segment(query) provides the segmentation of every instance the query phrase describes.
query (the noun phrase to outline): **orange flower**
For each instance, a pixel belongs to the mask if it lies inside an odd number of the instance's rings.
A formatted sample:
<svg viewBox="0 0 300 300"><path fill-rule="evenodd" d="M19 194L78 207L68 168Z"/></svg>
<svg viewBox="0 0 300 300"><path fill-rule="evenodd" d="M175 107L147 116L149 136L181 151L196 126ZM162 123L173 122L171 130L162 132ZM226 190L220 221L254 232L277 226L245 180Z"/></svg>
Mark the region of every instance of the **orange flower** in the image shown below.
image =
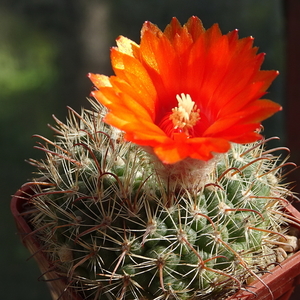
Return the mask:
<svg viewBox="0 0 300 300"><path fill-rule="evenodd" d="M122 36L117 39L117 47L111 50L112 65L116 75L111 77L95 74L88 74L97 89L91 94L109 110L104 121L124 131L126 140L145 146L150 146L163 163L174 163L189 157L206 161L212 158L214 153L223 153L229 151L230 143L250 143L262 138L258 131L261 122L282 108L270 100L260 99L277 75L278 71L260 71L265 54L257 54L257 48L253 46L253 37L239 39L237 29L223 36L217 24L206 31L198 17L191 17L185 25L181 26L177 19L173 19L163 32L150 22L145 22L142 28L140 45Z"/></svg>

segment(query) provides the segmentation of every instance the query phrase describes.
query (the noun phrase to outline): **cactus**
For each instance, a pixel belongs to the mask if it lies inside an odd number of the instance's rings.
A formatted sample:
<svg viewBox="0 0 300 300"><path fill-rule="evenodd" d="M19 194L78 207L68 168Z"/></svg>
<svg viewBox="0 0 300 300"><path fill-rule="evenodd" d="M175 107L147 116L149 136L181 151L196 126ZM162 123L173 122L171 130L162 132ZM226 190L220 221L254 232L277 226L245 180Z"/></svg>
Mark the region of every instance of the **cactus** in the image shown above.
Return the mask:
<svg viewBox="0 0 300 300"><path fill-rule="evenodd" d="M240 289L246 289L248 284L282 260L281 256L286 257L288 231L287 220L282 212L291 193L281 181L281 170L287 163L274 156L272 150L266 151L264 147L265 141L247 145L234 144L228 153L218 155L212 160L194 165L195 160L190 160L193 170L189 169L188 161L170 166L158 161L142 148L123 140L123 132L102 122L104 108L93 102L94 109L83 109L80 115L70 108L66 124L56 119L57 124L53 129L57 135L54 142L40 136L43 141L37 147L45 152L46 158L40 161L31 159L30 163L38 169L32 184L35 193L30 200L30 210L26 215L41 245L41 249L46 255L60 278L68 278L68 288L72 288L86 300L137 299L222 299Z"/></svg>

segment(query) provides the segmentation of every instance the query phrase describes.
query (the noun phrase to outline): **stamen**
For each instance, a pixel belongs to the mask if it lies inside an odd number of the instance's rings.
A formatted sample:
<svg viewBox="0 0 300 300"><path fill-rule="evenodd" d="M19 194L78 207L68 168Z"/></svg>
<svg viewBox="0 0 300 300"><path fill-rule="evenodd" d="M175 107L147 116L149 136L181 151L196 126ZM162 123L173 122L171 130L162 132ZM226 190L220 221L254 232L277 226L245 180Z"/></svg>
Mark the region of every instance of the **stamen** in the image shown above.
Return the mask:
<svg viewBox="0 0 300 300"><path fill-rule="evenodd" d="M181 129L185 134L189 135L189 130L193 128L200 119L200 109L197 108L197 106L193 100L192 102L191 95L182 93L181 95L176 95L176 98L178 102L178 107L176 107L172 109L172 113L169 117L169 119L173 122L174 128L175 129Z"/></svg>

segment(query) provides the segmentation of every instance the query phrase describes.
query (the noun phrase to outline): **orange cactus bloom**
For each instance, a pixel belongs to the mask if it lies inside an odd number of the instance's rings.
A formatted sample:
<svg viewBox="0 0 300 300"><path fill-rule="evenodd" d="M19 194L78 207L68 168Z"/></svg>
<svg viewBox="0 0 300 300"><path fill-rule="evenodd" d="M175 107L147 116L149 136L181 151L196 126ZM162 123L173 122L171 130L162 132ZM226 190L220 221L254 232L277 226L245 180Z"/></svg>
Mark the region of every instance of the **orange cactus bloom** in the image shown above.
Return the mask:
<svg viewBox="0 0 300 300"><path fill-rule="evenodd" d="M115 76L108 77L103 75L88 74L96 88L91 95L108 108L108 113L105 117L105 122L120 129L125 132L125 139L142 146L150 146L163 163L175 163L188 157L206 161L212 158L214 153L224 153L230 149L230 143L250 143L262 138L258 131L262 121L281 109L280 105L265 99L260 99L277 75L278 71L264 71L260 70L264 57L263 53L257 54L257 48L253 46L253 37L239 39L237 29L223 36L217 23L206 31L198 17L191 17L183 27L175 17L163 32L156 26L149 22L145 22L142 28L140 45L122 36L117 39L117 47L111 49L111 59Z"/></svg>

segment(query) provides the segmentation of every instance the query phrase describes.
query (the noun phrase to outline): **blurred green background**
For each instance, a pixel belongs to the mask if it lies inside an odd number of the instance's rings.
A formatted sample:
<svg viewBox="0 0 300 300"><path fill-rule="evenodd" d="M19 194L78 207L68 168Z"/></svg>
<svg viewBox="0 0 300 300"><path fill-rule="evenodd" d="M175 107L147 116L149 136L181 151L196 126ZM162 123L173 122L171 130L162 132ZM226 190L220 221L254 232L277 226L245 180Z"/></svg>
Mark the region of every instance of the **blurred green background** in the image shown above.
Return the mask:
<svg viewBox="0 0 300 300"><path fill-rule="evenodd" d="M0 214L1 253L0 258L1 271L0 280L1 299L10 300L50 300L45 284L38 279L40 275L33 259L29 259L29 252L21 245L9 208L11 195L24 183L30 179L33 168L23 161L29 158L40 158L44 154L32 148L37 140L30 137L37 133L52 139L52 133L47 124L53 124L52 114L64 121L68 105L79 111L82 106L89 107L87 99L92 86L86 76L89 71L111 75L109 48L115 45L115 38L121 34L139 42L140 27L145 20L149 20L164 28L174 15L183 23L192 15L200 16L206 28L218 22L224 34L238 27L240 38L251 35L255 37L255 45L260 47L260 52L267 52L263 69L275 69L280 70L281 75L271 87L269 98L284 105L285 58L284 12L281 0L120 0L1 0L0 7L0 129L1 173L0 188L2 196ZM278 135L284 145L285 133L283 113L279 113L264 124L266 136Z"/></svg>

